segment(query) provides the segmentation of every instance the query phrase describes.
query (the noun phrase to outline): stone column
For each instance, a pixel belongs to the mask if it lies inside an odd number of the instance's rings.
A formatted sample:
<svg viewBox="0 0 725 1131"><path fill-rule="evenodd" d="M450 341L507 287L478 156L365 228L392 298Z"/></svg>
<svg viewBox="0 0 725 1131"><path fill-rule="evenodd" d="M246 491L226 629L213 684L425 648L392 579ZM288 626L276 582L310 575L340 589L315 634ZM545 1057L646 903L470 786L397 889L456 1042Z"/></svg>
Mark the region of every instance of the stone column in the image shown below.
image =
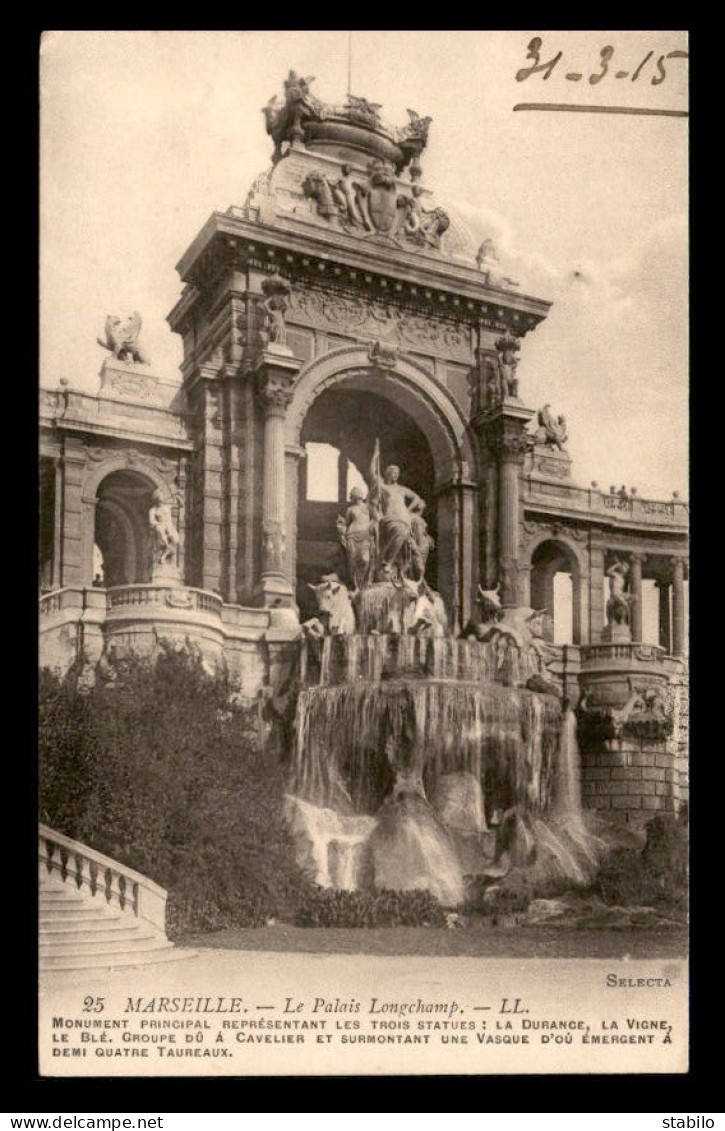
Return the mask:
<svg viewBox="0 0 725 1131"><path fill-rule="evenodd" d="M670 583L668 578L660 578L656 583L659 590L659 645L665 649L668 655L671 653L670 597Z"/></svg>
<svg viewBox="0 0 725 1131"><path fill-rule="evenodd" d="M630 605L631 627L632 640L636 642L642 642L643 609L642 611L642 564L647 556L641 553L635 552L631 554L630 581L630 589L632 600Z"/></svg>
<svg viewBox="0 0 725 1131"><path fill-rule="evenodd" d="M520 600L518 587L519 549L519 478L524 455L530 445L523 433L523 428L509 428L506 421L505 429L496 446L499 454L499 489L498 508L499 530L499 554L498 559L501 602L503 606L516 606Z"/></svg>
<svg viewBox="0 0 725 1131"><path fill-rule="evenodd" d="M672 581L673 585L672 618L673 655L678 656L683 655L685 648L685 621L684 598L684 559L676 557L670 560L673 572Z"/></svg>
<svg viewBox="0 0 725 1131"><path fill-rule="evenodd" d="M599 545L591 544L589 554L589 642L598 643L601 639L605 621L604 576L604 549Z"/></svg>
<svg viewBox="0 0 725 1131"><path fill-rule="evenodd" d="M60 588L62 583L62 534L63 512L63 467L61 459L57 457L54 461L54 512L52 578L51 583L53 589Z"/></svg>
<svg viewBox="0 0 725 1131"><path fill-rule="evenodd" d="M291 399L294 381L300 366L288 350L272 350L268 348L260 355L256 368L256 389L264 416L264 450L262 508L262 563L261 576L255 590L255 602L264 607L290 606L294 605L294 591L285 569L286 543L286 516L285 413Z"/></svg>

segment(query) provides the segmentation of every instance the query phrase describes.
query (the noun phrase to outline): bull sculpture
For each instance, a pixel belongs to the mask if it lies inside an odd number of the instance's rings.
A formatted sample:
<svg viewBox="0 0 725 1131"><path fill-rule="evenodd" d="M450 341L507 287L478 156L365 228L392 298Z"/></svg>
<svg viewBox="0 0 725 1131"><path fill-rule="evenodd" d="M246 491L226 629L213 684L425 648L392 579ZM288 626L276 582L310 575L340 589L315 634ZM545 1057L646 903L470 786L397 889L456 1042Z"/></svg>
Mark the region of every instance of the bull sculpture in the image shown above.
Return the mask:
<svg viewBox="0 0 725 1131"><path fill-rule="evenodd" d="M309 588L314 592L322 619L313 618L302 625L302 630L305 636L320 636L324 635L343 636L355 633L355 617L350 594L347 588L339 579L336 574L325 575L318 585L309 584Z"/></svg>

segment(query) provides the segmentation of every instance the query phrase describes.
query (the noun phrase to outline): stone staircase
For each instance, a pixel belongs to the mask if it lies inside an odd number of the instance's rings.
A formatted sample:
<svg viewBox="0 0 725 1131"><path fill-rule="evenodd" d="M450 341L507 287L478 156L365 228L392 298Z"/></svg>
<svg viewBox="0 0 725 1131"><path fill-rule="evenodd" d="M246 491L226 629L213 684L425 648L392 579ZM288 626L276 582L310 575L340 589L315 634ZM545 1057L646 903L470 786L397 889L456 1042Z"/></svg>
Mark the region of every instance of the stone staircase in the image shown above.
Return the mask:
<svg viewBox="0 0 725 1131"><path fill-rule="evenodd" d="M39 832L39 967L41 971L137 966L189 957L190 951L178 952L166 937L165 926L166 891L143 876L41 824Z"/></svg>

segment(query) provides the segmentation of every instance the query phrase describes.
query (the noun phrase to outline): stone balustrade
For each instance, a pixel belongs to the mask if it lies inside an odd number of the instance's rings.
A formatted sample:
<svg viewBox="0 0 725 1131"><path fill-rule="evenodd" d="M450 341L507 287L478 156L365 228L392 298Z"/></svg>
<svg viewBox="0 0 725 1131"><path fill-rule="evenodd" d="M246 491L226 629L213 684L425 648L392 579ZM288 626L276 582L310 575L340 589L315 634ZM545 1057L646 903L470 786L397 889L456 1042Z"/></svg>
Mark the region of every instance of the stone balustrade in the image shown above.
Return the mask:
<svg viewBox="0 0 725 1131"><path fill-rule="evenodd" d="M143 609L157 610L161 609L180 610L203 614L221 620L222 616L223 599L216 594L199 589L178 585L137 584L115 587L107 591L107 609L109 613L118 610L126 610L137 611Z"/></svg>
<svg viewBox="0 0 725 1131"><path fill-rule="evenodd" d="M94 668L106 651L115 655L153 655L163 640L180 647L188 644L200 648L209 670L225 663L234 682L252 697L256 694L277 654L294 645L299 633L297 622L282 628L274 622L277 610L228 604L216 593L183 585L180 581L121 586L108 589L81 586L58 589L40 596L39 651L40 667L48 667L62 675L74 662L82 661L86 669Z"/></svg>
<svg viewBox="0 0 725 1131"><path fill-rule="evenodd" d="M79 587L64 587L42 595L39 601L39 619L42 621L57 614L64 613L68 610L76 610L81 611L84 607L84 590Z"/></svg>
<svg viewBox="0 0 725 1131"><path fill-rule="evenodd" d="M563 479L557 482L528 473L522 477L522 497L526 508L536 509L537 505L551 507L552 500L556 500L555 505L558 513L592 517L596 515L614 525L671 529L686 532L689 524L689 504L678 499L660 500L606 493L597 488L585 488Z"/></svg>
<svg viewBox="0 0 725 1131"><path fill-rule="evenodd" d="M148 878L85 845L54 831L44 824L39 824L39 879L41 883L50 879L70 886L81 893L136 919L144 921L165 936L165 923L167 892Z"/></svg>
<svg viewBox="0 0 725 1131"><path fill-rule="evenodd" d="M642 663L664 664L667 656L666 650L660 646L644 644L640 642L620 643L606 643L582 646L581 651L583 668L591 668L604 664L610 667L613 662L619 665L623 662L637 668Z"/></svg>

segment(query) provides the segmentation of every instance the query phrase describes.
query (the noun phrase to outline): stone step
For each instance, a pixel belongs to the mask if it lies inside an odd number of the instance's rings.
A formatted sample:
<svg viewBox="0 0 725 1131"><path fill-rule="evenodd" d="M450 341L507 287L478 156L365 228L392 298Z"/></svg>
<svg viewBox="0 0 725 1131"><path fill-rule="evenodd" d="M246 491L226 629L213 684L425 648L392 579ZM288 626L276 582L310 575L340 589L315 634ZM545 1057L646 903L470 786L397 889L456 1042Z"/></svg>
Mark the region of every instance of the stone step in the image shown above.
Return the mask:
<svg viewBox="0 0 725 1131"><path fill-rule="evenodd" d="M83 923L110 923L124 920L125 916L120 912L116 913L84 907L77 909L64 907L56 912L45 912L39 915L38 923L39 929L61 925L73 926ZM131 914L130 921L135 923L135 919Z"/></svg>
<svg viewBox="0 0 725 1131"><path fill-rule="evenodd" d="M39 933L39 947L49 946L61 943L87 942L120 941L154 935L153 929L137 923L128 925L111 923L111 924L100 923L96 926L48 928Z"/></svg>
<svg viewBox="0 0 725 1131"><path fill-rule="evenodd" d="M121 967L144 967L151 964L179 961L196 956L193 951L175 949L172 944L167 944L167 949L136 953L131 950L120 952L116 955L100 954L73 957L64 955L40 956L39 970L47 972L93 969L113 969Z"/></svg>
<svg viewBox="0 0 725 1131"><path fill-rule="evenodd" d="M73 908L86 905L86 901L82 897L70 895L60 898L45 896L41 894L39 897L38 904L39 909L52 911L60 908L67 907Z"/></svg>
<svg viewBox="0 0 725 1131"><path fill-rule="evenodd" d="M82 898L79 888L74 884L50 884L46 885L41 883L39 887L39 898L49 900L61 900L69 898Z"/></svg>
<svg viewBox="0 0 725 1131"><path fill-rule="evenodd" d="M104 940L97 939L43 942L39 942L39 954L44 957L60 955L71 957L133 953L138 955L169 948L173 945L161 936L150 932L146 935L139 935L131 937L111 938Z"/></svg>

